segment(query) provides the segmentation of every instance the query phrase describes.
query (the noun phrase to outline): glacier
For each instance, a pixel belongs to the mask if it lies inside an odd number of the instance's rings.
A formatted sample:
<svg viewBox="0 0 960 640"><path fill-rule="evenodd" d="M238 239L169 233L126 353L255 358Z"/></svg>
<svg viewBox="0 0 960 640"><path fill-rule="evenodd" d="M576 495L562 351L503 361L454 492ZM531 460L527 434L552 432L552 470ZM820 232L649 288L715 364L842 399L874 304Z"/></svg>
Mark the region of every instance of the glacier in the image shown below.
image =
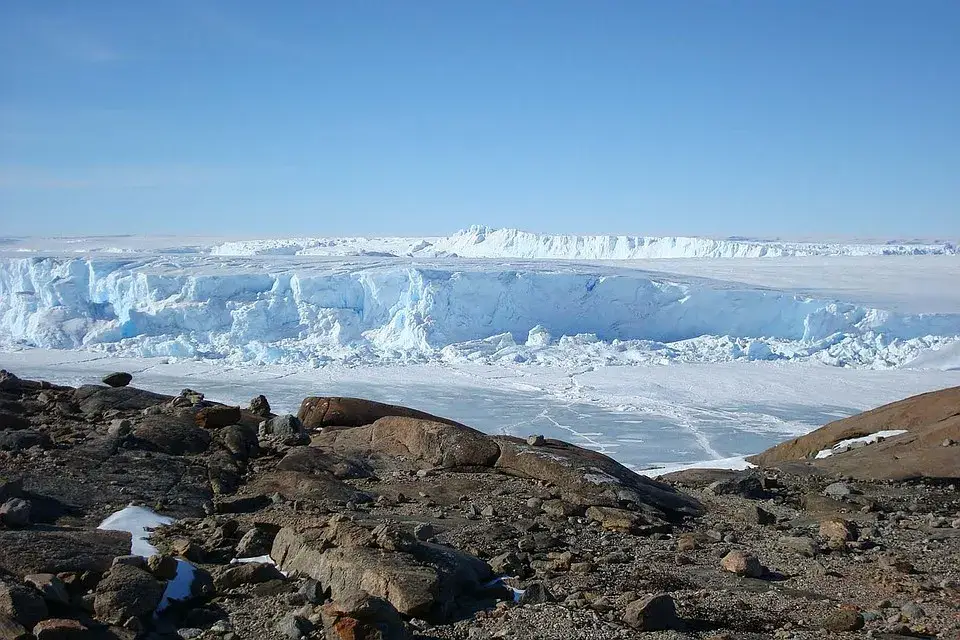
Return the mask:
<svg viewBox="0 0 960 640"><path fill-rule="evenodd" d="M774 360L812 360L836 366L881 368L898 367L925 353L960 342L960 313L913 313L734 282L607 265L557 261L484 261L447 258L402 258L362 255L351 258L174 254L0 257L0 346L91 350L126 356L212 359L254 364L301 363L312 366L330 364L446 362L587 365Z"/></svg>
<svg viewBox="0 0 960 640"><path fill-rule="evenodd" d="M138 254L146 251L171 255L198 254L229 257L248 256L342 256L446 258L500 258L578 260L610 260L742 258L779 258L795 256L865 256L958 255L957 242L945 240L886 240L784 241L744 237L712 238L685 236L598 235L557 235L475 225L448 236L392 236L362 237L312 236L244 239L233 239L214 236L93 236L73 238L43 237L0 238L0 246L4 251L28 254L56 252L64 254Z"/></svg>

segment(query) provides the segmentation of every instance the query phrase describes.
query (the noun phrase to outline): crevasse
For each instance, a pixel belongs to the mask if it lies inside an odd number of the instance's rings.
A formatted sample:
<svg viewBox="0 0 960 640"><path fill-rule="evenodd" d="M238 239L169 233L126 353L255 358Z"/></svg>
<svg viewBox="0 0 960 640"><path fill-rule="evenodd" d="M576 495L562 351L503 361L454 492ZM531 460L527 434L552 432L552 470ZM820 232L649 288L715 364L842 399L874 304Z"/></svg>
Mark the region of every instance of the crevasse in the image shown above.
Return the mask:
<svg viewBox="0 0 960 640"><path fill-rule="evenodd" d="M587 265L505 269L451 262L427 265L395 260L317 265L309 262L263 263L251 258L224 262L212 258L163 256L132 259L9 258L0 260L0 340L7 345L104 350L126 355L222 358L248 362L410 361L435 358L480 361L579 362L609 364L675 360L706 361L735 359L814 358L837 365L895 366L925 350L960 338L960 314L908 314L760 289L712 287L705 283L671 282L637 270L598 274Z"/></svg>

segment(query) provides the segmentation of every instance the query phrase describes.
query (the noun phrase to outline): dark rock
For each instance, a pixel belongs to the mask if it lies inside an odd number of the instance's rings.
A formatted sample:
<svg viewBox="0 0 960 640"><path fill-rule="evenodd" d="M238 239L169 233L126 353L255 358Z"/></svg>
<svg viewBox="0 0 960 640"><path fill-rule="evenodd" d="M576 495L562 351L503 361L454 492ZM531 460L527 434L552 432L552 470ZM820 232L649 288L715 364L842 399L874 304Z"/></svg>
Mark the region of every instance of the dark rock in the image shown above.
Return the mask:
<svg viewBox="0 0 960 640"><path fill-rule="evenodd" d="M237 460L226 452L220 450L207 459L207 473L210 486L215 495L233 494L239 487L242 481L242 470Z"/></svg>
<svg viewBox="0 0 960 640"><path fill-rule="evenodd" d="M42 596L33 589L23 585L4 582L0 582L0 615L5 616L30 629L38 622L48 616L48 608Z"/></svg>
<svg viewBox="0 0 960 640"><path fill-rule="evenodd" d="M0 613L0 640L29 640L31 635L24 626L2 613Z"/></svg>
<svg viewBox="0 0 960 640"><path fill-rule="evenodd" d="M851 632L856 631L864 627L865 621L863 615L853 607L843 607L838 610L830 612L823 620L823 628L829 631L836 632Z"/></svg>
<svg viewBox="0 0 960 640"><path fill-rule="evenodd" d="M733 472L731 476L725 479L716 481L707 486L707 490L715 495L734 495L749 499L766 499L772 495L765 489L764 481L758 472L747 470L749 471Z"/></svg>
<svg viewBox="0 0 960 640"><path fill-rule="evenodd" d="M636 600L627 605L623 618L624 622L629 626L640 631L661 631L681 628L681 623L677 616L675 604L673 598L667 594L659 594Z"/></svg>
<svg viewBox="0 0 960 640"><path fill-rule="evenodd" d="M25 429L14 431L0 431L0 450L18 452L37 446L46 449L52 447L52 443L48 434L29 429Z"/></svg>
<svg viewBox="0 0 960 640"><path fill-rule="evenodd" d="M199 454L207 450L211 441L211 436L209 432L198 427L187 417L168 415L145 416L133 431L133 435L141 445L138 447L173 455Z"/></svg>
<svg viewBox="0 0 960 640"><path fill-rule="evenodd" d="M249 409L250 413L263 417L269 417L271 413L271 408L267 398L263 395L258 395L250 401Z"/></svg>
<svg viewBox="0 0 960 640"><path fill-rule="evenodd" d="M533 446L539 446L544 444L545 440L544 436L539 434L531 435L527 437L526 441L528 445Z"/></svg>
<svg viewBox="0 0 960 640"><path fill-rule="evenodd" d="M102 382L110 387L118 388L119 387L126 387L132 381L133 377L130 373L122 372L115 372L104 376L101 380Z"/></svg>
<svg viewBox="0 0 960 640"><path fill-rule="evenodd" d="M0 475L0 503L6 502L9 498L18 498L23 496L22 480L18 478L16 479L11 478Z"/></svg>
<svg viewBox="0 0 960 640"><path fill-rule="evenodd" d="M131 547L131 535L125 532L94 530L68 531L27 530L23 531L0 531L0 549L16 549L17 553L0 553L0 569L18 576L36 573L82 572L87 571L102 572L110 569L114 557L128 554Z"/></svg>
<svg viewBox="0 0 960 640"><path fill-rule="evenodd" d="M320 604L324 602L326 598L325 592L319 582L309 577L303 584L298 591L298 593L302 594L306 601L312 604Z"/></svg>
<svg viewBox="0 0 960 640"><path fill-rule="evenodd" d="M19 392L21 389L22 381L14 374L5 370L0 370L0 392L11 393Z"/></svg>
<svg viewBox="0 0 960 640"><path fill-rule="evenodd" d="M770 525L776 523L776 516L772 513L756 505L749 505L745 511L745 519L751 523L761 525Z"/></svg>
<svg viewBox="0 0 960 640"><path fill-rule="evenodd" d="M56 575L48 573L41 574L31 574L24 577L24 583L38 591L46 602L57 605L70 605L70 597L66 587L62 580Z"/></svg>
<svg viewBox="0 0 960 640"><path fill-rule="evenodd" d="M0 504L0 521L6 526L10 528L23 528L29 526L31 522L31 502L20 498L11 498Z"/></svg>
<svg viewBox="0 0 960 640"><path fill-rule="evenodd" d="M112 388L95 385L86 385L73 390L73 400L77 402L81 411L85 414L95 414L110 410L142 410L152 406L162 404L170 400L169 396L154 393L131 387Z"/></svg>
<svg viewBox="0 0 960 640"><path fill-rule="evenodd" d="M313 631L314 625L307 619L295 614L291 613L284 616L277 625L277 630L280 635L290 640L299 640L308 635Z"/></svg>
<svg viewBox="0 0 960 640"><path fill-rule="evenodd" d="M122 624L132 617L139 618L152 614L161 600L165 586L146 571L127 565L118 565L113 567L104 579L97 585L94 606L98 619L113 624Z"/></svg>
<svg viewBox="0 0 960 640"><path fill-rule="evenodd" d="M224 405L214 405L202 408L196 415L195 418L197 425L205 429L217 429L238 423L243 418L239 407L228 406Z"/></svg>
<svg viewBox="0 0 960 640"><path fill-rule="evenodd" d="M531 582L525 589L519 600L519 604L541 604L554 602L555 598L546 585L541 582Z"/></svg>
<svg viewBox="0 0 960 640"><path fill-rule="evenodd" d="M9 430L21 430L31 428L31 422L26 418L8 411L0 411L0 431Z"/></svg>
<svg viewBox="0 0 960 640"><path fill-rule="evenodd" d="M223 591L235 588L240 585L261 583L271 580L282 580L283 576L274 565L267 563L250 562L232 566L220 572L214 579L215 588L219 591Z"/></svg>
<svg viewBox="0 0 960 640"><path fill-rule="evenodd" d="M425 541L429 540L435 536L436 532L433 526L428 523L418 523L414 529L414 537L420 541Z"/></svg>
<svg viewBox="0 0 960 640"><path fill-rule="evenodd" d="M77 620L73 619L49 619L40 622L35 625L33 629L33 633L37 640L79 640L90 637L90 633L87 627Z"/></svg>

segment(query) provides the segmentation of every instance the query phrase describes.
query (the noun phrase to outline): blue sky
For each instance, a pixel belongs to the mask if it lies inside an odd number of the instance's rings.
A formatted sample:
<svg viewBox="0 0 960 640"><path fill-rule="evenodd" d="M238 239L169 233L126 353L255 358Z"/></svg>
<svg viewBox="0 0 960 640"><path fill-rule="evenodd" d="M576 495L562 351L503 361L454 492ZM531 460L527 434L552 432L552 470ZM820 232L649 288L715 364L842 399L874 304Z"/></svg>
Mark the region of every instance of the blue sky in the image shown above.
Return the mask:
<svg viewBox="0 0 960 640"><path fill-rule="evenodd" d="M154 2L9 0L0 4L0 234L170 233L247 235L445 233L475 223L543 231L723 235L960 236L960 4L954 0L658 1L359 0L355 2L160 0Z"/></svg>

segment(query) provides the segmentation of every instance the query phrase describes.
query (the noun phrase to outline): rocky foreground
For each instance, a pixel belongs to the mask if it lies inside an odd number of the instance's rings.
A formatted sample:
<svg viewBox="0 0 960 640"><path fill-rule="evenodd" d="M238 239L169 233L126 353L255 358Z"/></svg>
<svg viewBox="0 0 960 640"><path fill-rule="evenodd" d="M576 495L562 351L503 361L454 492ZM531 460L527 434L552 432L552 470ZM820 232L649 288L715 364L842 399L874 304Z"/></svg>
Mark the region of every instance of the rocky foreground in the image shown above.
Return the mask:
<svg viewBox="0 0 960 640"><path fill-rule="evenodd" d="M193 390L172 398L127 386L131 376L119 373L77 390L0 374L0 639L151 638L323 638L349 640L528 638L679 638L960 637L960 510L957 436L960 395L954 389L853 425L836 423L757 459L762 468L741 472L699 470L676 473L660 482L643 478L604 456L554 440L485 435L458 423L410 409L349 398L306 398L297 416L275 416L262 395L242 409L210 402ZM148 543L127 532L97 529L109 516L133 503L175 520L153 531ZM811 455L846 438L898 427L910 433L817 461Z"/></svg>

